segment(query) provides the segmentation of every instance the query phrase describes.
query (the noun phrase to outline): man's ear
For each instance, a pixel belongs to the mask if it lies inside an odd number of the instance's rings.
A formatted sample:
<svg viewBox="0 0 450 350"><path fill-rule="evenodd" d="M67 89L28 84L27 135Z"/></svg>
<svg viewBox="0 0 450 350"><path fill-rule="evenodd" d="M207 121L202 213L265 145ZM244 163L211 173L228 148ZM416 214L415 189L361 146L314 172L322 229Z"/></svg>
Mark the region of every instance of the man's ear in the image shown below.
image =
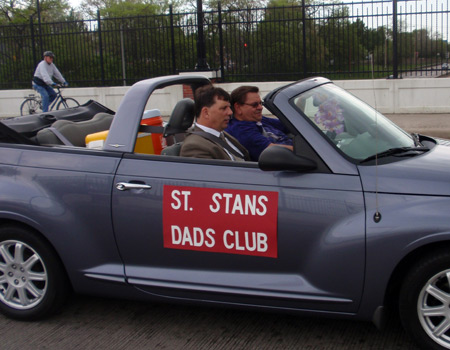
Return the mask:
<svg viewBox="0 0 450 350"><path fill-rule="evenodd" d="M205 119L209 119L209 108L205 106L201 109L201 111L200 116Z"/></svg>

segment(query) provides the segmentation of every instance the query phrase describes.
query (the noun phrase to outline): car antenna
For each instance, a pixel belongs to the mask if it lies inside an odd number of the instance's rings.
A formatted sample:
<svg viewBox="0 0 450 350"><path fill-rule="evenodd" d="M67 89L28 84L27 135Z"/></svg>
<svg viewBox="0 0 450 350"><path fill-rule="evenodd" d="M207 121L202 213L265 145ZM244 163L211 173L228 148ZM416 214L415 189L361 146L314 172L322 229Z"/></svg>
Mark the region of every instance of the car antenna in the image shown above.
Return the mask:
<svg viewBox="0 0 450 350"><path fill-rule="evenodd" d="M375 107L374 109L375 113L375 148L376 152L375 157L375 167L376 171L375 178L375 198L376 204L375 213L373 217L374 222L377 223L381 221L381 213L379 212L378 193L378 129L377 118L378 114L377 109L377 103L375 90L374 77L374 68L373 53L369 53L370 63L371 63L372 83L372 87L374 99L374 103Z"/></svg>

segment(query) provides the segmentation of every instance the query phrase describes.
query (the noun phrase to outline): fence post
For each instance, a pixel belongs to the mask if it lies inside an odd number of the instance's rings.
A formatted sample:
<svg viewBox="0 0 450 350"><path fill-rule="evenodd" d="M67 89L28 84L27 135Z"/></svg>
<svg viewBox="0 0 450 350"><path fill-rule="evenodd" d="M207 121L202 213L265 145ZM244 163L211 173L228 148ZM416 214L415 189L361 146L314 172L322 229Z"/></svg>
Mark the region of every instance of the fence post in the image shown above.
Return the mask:
<svg viewBox="0 0 450 350"><path fill-rule="evenodd" d="M198 31L197 46L197 62L195 70L202 71L209 70L209 66L206 60L206 51L204 38L203 27L203 15L202 0L197 0L197 27Z"/></svg>
<svg viewBox="0 0 450 350"><path fill-rule="evenodd" d="M37 12L38 21L39 37L39 41L41 55L43 53L42 36L41 19L40 11L39 0L36 0Z"/></svg>
<svg viewBox="0 0 450 350"><path fill-rule="evenodd" d="M306 7L305 0L302 0L302 26L303 31L302 35L303 39L303 69L304 79L307 75L307 57L306 53L307 49L306 40Z"/></svg>
<svg viewBox="0 0 450 350"><path fill-rule="evenodd" d="M393 0L393 78L396 79L398 78L398 51L397 44L398 46L397 39L398 24L397 9L397 0Z"/></svg>
<svg viewBox="0 0 450 350"><path fill-rule="evenodd" d="M30 27L31 39L31 43L33 59L34 67L36 67L38 63L38 61L36 53L36 49L35 45L36 45L34 33L33 18L34 17L30 16Z"/></svg>
<svg viewBox="0 0 450 350"><path fill-rule="evenodd" d="M123 23L121 23L120 26L120 35L121 51L122 69L122 74L123 86L126 86L126 70L125 51L124 45L123 30Z"/></svg>
<svg viewBox="0 0 450 350"><path fill-rule="evenodd" d="M174 28L173 9L172 3L169 7L170 19L171 40L172 60L172 73L175 74L176 74L176 67L175 48Z"/></svg>
<svg viewBox="0 0 450 350"><path fill-rule="evenodd" d="M103 60L103 56L102 37L101 25L100 16L100 10L97 10L97 23L98 29L99 43L100 61L101 77L101 81L103 87L105 84L105 74Z"/></svg>
<svg viewBox="0 0 450 350"><path fill-rule="evenodd" d="M225 82L225 78L224 61L223 39L222 21L221 4L221 3L219 0L218 5L218 10L219 30L219 46L220 44L219 50L220 60L221 80L223 82Z"/></svg>

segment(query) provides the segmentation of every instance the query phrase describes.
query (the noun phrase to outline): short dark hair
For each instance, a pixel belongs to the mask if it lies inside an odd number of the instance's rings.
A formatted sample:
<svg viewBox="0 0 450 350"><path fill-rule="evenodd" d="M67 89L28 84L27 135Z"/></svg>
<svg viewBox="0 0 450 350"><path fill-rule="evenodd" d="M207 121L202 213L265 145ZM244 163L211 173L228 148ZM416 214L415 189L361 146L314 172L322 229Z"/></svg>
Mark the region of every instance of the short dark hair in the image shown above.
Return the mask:
<svg viewBox="0 0 450 350"><path fill-rule="evenodd" d="M196 116L198 117L203 107L211 107L215 102L215 98L226 101L230 101L230 94L223 89L219 87L215 87L212 85L205 85L195 90L194 98L195 104Z"/></svg>
<svg viewBox="0 0 450 350"><path fill-rule="evenodd" d="M244 104L246 99L246 95L249 93L259 93L259 88L256 86L242 86L233 90L231 94L231 107L233 108L235 103Z"/></svg>

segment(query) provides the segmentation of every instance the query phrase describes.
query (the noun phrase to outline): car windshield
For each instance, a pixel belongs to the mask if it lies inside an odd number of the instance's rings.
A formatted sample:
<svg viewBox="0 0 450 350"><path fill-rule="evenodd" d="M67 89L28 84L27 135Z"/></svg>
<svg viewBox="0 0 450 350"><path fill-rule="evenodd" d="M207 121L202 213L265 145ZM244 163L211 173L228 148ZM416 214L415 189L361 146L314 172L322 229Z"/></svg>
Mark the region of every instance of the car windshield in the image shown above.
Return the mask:
<svg viewBox="0 0 450 350"><path fill-rule="evenodd" d="M374 109L349 93L333 84L326 84L303 93L293 98L294 104L341 152L357 161L361 161L380 153L391 149L415 147L415 143L413 137L401 129Z"/></svg>

